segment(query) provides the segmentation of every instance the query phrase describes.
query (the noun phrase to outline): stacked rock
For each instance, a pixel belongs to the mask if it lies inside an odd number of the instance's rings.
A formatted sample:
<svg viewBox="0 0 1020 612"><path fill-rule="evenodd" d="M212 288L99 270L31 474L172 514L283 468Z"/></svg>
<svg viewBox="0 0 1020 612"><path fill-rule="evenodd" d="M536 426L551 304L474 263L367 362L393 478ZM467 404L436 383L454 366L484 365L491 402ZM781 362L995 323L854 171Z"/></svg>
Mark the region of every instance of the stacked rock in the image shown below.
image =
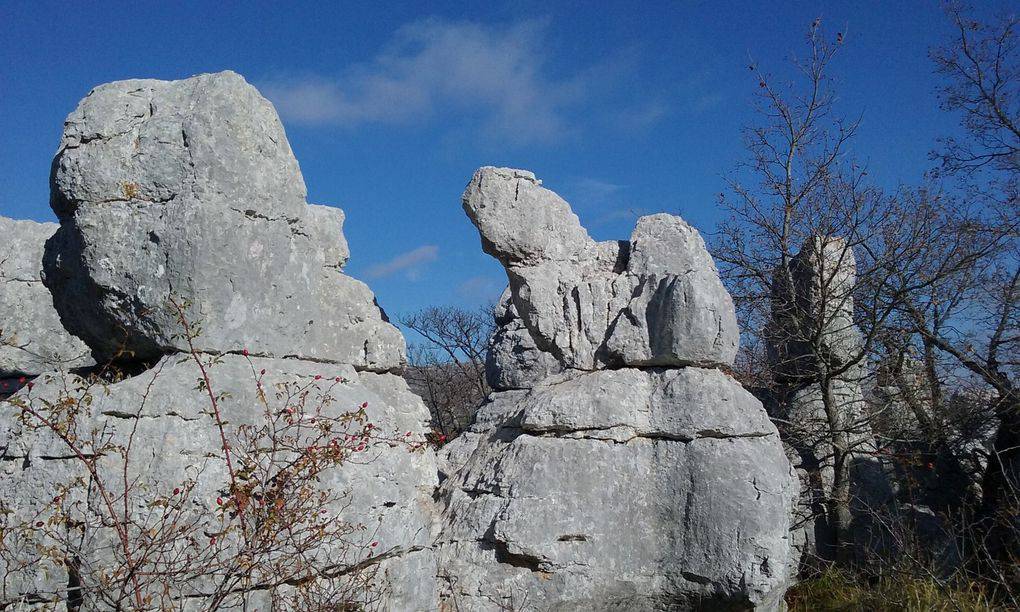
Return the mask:
<svg viewBox="0 0 1020 612"><path fill-rule="evenodd" d="M41 408L69 394L90 401L77 403L76 432L102 432L105 448L133 448L129 467L118 453L98 457L97 469L120 495L128 482L137 499L176 488L189 479L187 507L198 516L213 516L229 479L206 385L214 389L230 446L244 425L267 418L265 405L299 387L332 418L363 406L381 439L371 439L358 459L321 475L324 490L343 493L343 507L323 509L363 528L350 533L344 564L327 568L331 575L370 568L378 575L376 603L388 609L419 609L435 601L435 560L430 548L436 468L435 455L426 447L415 453L391 439L424 441L429 415L398 374L404 363L404 340L378 306L366 285L342 273L348 255L340 209L306 204L304 181L273 106L237 74L226 72L177 81L133 80L96 87L68 118L53 167L51 204L61 226L45 248L45 279L65 327L85 342L100 361L124 365L134 376L98 389L94 383L67 373L44 376L11 400ZM0 496L11 520L28 517L52 502L55 488L83 474L82 465L47 428L30 429L8 409L0 422L0 446L6 449ZM61 601L81 574L70 565L41 558L34 574L6 586L5 595L21 601ZM75 552L81 567L112 553L100 537ZM152 524L161 506L141 503L126 509L141 524ZM198 610L209 585L197 581L187 596ZM195 383L203 377L194 356L208 364L209 383Z"/></svg>
<svg viewBox="0 0 1020 612"><path fill-rule="evenodd" d="M503 263L510 281L498 314L499 329L490 346L489 376L495 391L468 432L446 447L440 457L440 496L445 505L439 543L441 596L458 610L480 610L549 601L548 609L779 609L787 582L791 551L787 525L798 487L777 432L760 403L725 372L737 353L738 335L733 306L698 232L678 217L663 214L640 218L629 242L593 242L567 203L525 171L486 167L477 171L462 197L465 210L480 232L483 249Z"/></svg>
<svg viewBox="0 0 1020 612"><path fill-rule="evenodd" d="M42 283L41 275L44 244L59 227L53 223L44 223L0 217L0 236L4 242L0 249L0 375L0 380L7 388L0 387L0 397L8 390L13 391L19 378L37 375L45 371L85 367L93 364L89 349L82 341L71 335L64 329L54 308L51 294Z"/></svg>

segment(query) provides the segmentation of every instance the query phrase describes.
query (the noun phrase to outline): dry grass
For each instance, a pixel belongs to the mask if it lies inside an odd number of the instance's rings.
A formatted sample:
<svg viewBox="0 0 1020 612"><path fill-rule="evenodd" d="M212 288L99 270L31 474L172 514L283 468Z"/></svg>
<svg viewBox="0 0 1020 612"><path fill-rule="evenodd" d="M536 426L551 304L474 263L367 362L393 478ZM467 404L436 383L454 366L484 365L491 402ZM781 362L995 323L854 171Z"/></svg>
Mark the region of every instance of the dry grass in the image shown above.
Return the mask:
<svg viewBox="0 0 1020 612"><path fill-rule="evenodd" d="M882 612L886 611L909 612L973 612L1009 609L992 604L983 588L975 584L940 585L933 580L907 576L889 576L876 579L868 579L843 570L832 568L813 578L800 583L788 592L786 598L791 612L826 611L837 612Z"/></svg>

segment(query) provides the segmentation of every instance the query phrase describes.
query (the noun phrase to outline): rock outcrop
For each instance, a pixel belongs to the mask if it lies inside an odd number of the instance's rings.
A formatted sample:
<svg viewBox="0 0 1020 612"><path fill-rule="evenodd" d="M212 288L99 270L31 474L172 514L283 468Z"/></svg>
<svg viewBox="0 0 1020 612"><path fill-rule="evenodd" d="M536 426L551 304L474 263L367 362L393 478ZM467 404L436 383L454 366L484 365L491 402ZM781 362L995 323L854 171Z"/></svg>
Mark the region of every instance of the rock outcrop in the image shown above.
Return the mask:
<svg viewBox="0 0 1020 612"><path fill-rule="evenodd" d="M0 218L0 236L4 242L0 249L0 379L30 376L56 369L73 369L94 364L87 346L64 329L54 308L51 294L43 285L41 278L42 260L44 244L57 229L57 224Z"/></svg>
<svg viewBox="0 0 1020 612"><path fill-rule="evenodd" d="M166 306L171 295L188 302L204 325L199 348L222 353L247 349L253 354L351 364L383 372L403 363L403 339L376 305L368 286L341 273L349 252L341 231L344 214L336 208L306 205L304 182L279 120L271 104L237 74L226 72L178 81L134 80L97 86L68 118L53 167L51 205L62 225L46 249L45 277L66 328L89 343L99 358L151 359L182 346L176 312Z"/></svg>
<svg viewBox="0 0 1020 612"><path fill-rule="evenodd" d="M482 236L482 248L505 266L509 280L509 298L502 309L501 319L520 319L520 324L502 323L503 335L494 346L494 388L513 388L519 375L512 371L534 360L551 366L553 359L564 368L590 370L602 367L687 366L731 365L737 351L738 333L732 303L699 234L679 217L664 214L641 217L629 241L594 242L565 201L542 185L531 172L487 167L477 172L464 193L463 206ZM534 349L551 355L552 359L535 354Z"/></svg>
<svg viewBox="0 0 1020 612"><path fill-rule="evenodd" d="M697 232L676 216L658 215L640 218L629 242L593 242L563 199L541 186L533 174L519 170L482 167L464 191L464 208L481 233L483 248L505 266L510 283L497 314L499 328L490 346L489 377L496 392L479 412L470 430L445 448L440 457L440 497L445 506L438 542L442 596L453 610L484 610L536 604L546 609L778 609L787 584L790 549L787 524L798 487L776 431L760 403L721 369L733 361L738 341L733 305Z"/></svg>
<svg viewBox="0 0 1020 612"><path fill-rule="evenodd" d="M801 481L801 496L794 522L794 541L806 561L813 557L832 558L838 553L834 546L851 547L851 543L838 541L849 536L858 544L857 552L864 552L873 536L870 514L891 499L895 492L882 463L876 459L874 438L861 385L863 377L862 338L855 321L853 292L856 281L856 265L852 249L840 237L810 237L786 269L778 269L773 283L772 318L767 334L776 392L774 415L784 424L781 429ZM847 498L841 506L851 514L835 518L832 500L842 495ZM835 533L838 523L842 524L843 535ZM843 493L834 492L834 487L847 487Z"/></svg>
<svg viewBox="0 0 1020 612"><path fill-rule="evenodd" d="M424 442L429 412L395 372L404 362L404 338L386 319L367 286L341 272L348 256L340 209L306 204L303 180L276 113L254 88L232 72L173 81L135 80L96 87L68 118L53 167L51 204L61 223L45 252L45 278L63 323L101 358L124 366L131 377L110 382L59 373L45 374L13 397L0 415L0 448L4 448L0 492L8 525L53 511L65 484L77 482L85 465L54 432L67 432L96 453L96 474L112 483L115 499L130 481L133 501L123 506L138 526L158 524L168 495L187 495L182 515L207 521L221 502L249 503L231 492L223 448L243 448L245 425L308 418L310 435L322 421L362 409L373 434L352 460L321 475L321 488L345 499L321 510L354 527L339 560L322 550L299 559L321 578L374 572L372 603L387 609L433 609L436 601L435 557L430 548L434 518L432 495L437 483L436 456ZM37 560L27 548L18 559L26 568L5 566L4 605L15 601L56 602L83 598L86 609L101 609L89 563L111 553L109 526L97 523L105 510L90 496L84 516L100 526L76 549ZM46 413L64 405L75 413L65 428L26 428L20 405ZM174 604L204 610L211 583L219 578L213 565L209 575L186 584ZM216 541L217 526L202 523L193 530ZM207 389L216 397L223 422L222 437ZM270 609L253 595L246 606ZM322 452L348 443L341 438ZM139 527L139 539L153 533ZM131 453L129 470L122 456Z"/></svg>

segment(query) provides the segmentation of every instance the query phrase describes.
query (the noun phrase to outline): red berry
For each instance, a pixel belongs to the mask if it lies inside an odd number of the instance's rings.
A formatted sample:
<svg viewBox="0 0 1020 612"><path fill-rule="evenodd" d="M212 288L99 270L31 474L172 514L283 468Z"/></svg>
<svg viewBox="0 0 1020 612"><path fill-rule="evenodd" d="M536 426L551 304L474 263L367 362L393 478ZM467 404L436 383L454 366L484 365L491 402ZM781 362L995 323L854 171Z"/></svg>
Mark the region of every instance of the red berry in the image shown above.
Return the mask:
<svg viewBox="0 0 1020 612"><path fill-rule="evenodd" d="M175 488L173 491L174 496L175 495L177 495L180 493L180 489L179 488Z"/></svg>
<svg viewBox="0 0 1020 612"><path fill-rule="evenodd" d="M266 371L263 367L263 369L261 369L260 374L263 375L267 372Z"/></svg>
<svg viewBox="0 0 1020 612"><path fill-rule="evenodd" d="M337 383L341 382L341 378L339 377L337 377L334 379L336 383Z"/></svg>
<svg viewBox="0 0 1020 612"><path fill-rule="evenodd" d="M319 380L323 377L320 375L315 375L314 379L317 380Z"/></svg>
<svg viewBox="0 0 1020 612"><path fill-rule="evenodd" d="M364 402L361 406L363 409L368 407L368 402Z"/></svg>
<svg viewBox="0 0 1020 612"><path fill-rule="evenodd" d="M24 384L26 381L26 377L22 376L18 378L18 383L20 384Z"/></svg>
<svg viewBox="0 0 1020 612"><path fill-rule="evenodd" d="M373 548L377 547L378 546L378 542L377 541L373 541L370 546Z"/></svg>
<svg viewBox="0 0 1020 612"><path fill-rule="evenodd" d="M43 522L39 521L40 522L36 522L35 526L38 528L41 528L44 524Z"/></svg>
<svg viewBox="0 0 1020 612"><path fill-rule="evenodd" d="M215 545L216 542L216 538L215 537L211 537L209 541L210 545Z"/></svg>
<svg viewBox="0 0 1020 612"><path fill-rule="evenodd" d="M223 503L223 502L222 498L218 497L217 496L216 501L217 505L222 505Z"/></svg>
<svg viewBox="0 0 1020 612"><path fill-rule="evenodd" d="M250 356L249 355L249 351L246 348L242 350L242 355L246 357Z"/></svg>

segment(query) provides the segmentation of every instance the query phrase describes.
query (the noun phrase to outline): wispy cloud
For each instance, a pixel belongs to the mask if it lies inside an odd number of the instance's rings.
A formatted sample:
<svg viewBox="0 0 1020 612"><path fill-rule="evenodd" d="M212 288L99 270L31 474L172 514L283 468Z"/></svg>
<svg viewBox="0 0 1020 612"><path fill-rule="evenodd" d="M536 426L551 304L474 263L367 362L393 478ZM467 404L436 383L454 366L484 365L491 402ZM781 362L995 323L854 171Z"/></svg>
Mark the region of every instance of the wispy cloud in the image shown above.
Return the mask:
<svg viewBox="0 0 1020 612"><path fill-rule="evenodd" d="M647 212L644 208L628 204L629 197L627 186L592 177L575 177L566 181L564 191L568 200L585 218L592 228L623 221L633 221Z"/></svg>
<svg viewBox="0 0 1020 612"><path fill-rule="evenodd" d="M365 271L370 278L379 278L391 276L397 273L403 272L409 280L416 280L420 277L423 267L438 259L439 248L435 245L424 245L398 255L388 261L372 265Z"/></svg>
<svg viewBox="0 0 1020 612"><path fill-rule="evenodd" d="M459 296L464 299L474 301L496 301L503 290L505 286L505 281L499 282L490 277L478 275L468 278L459 284L456 289Z"/></svg>
<svg viewBox="0 0 1020 612"><path fill-rule="evenodd" d="M576 177L567 181L564 187L573 205L584 206L600 206L610 201L624 189L622 185L591 177Z"/></svg>
<svg viewBox="0 0 1020 612"><path fill-rule="evenodd" d="M585 67L571 74L551 74L547 62L550 47L548 20L529 20L503 26L429 19L402 26L371 60L348 67L337 74L279 78L259 84L287 121L355 127L371 123L392 124L423 123L440 114L462 121L468 117L478 120L487 133L517 143L553 141L573 129L572 118L584 114L574 112L598 89L619 78L624 71L612 63ZM645 111L644 122L656 119Z"/></svg>
<svg viewBox="0 0 1020 612"><path fill-rule="evenodd" d="M642 208L637 208L631 207L627 208L621 207L609 211L597 217L592 224L599 226L605 225L619 221L635 221L640 217L648 213L648 211Z"/></svg>

